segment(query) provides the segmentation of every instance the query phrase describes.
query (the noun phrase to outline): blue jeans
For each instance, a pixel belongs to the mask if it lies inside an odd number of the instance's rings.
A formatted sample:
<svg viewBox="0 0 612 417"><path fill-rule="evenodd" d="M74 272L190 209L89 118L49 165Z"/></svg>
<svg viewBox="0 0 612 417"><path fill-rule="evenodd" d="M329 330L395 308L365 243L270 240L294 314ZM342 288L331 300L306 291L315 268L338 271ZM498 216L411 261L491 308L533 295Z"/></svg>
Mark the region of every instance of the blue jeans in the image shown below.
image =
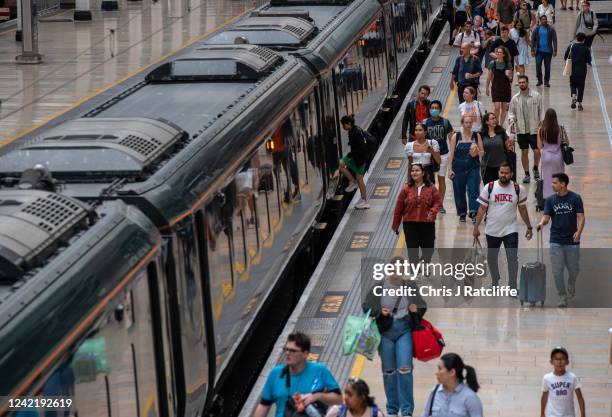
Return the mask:
<svg viewBox="0 0 612 417"><path fill-rule="evenodd" d="M508 266L508 285L515 290L517 286L518 260L517 247L518 249L518 233L515 232L502 237L497 237L486 235L487 245L487 260L491 274L493 285L499 285L500 277L498 262L499 249L503 243L506 254Z"/></svg>
<svg viewBox="0 0 612 417"><path fill-rule="evenodd" d="M479 187L480 179L480 164L478 158L471 157L468 153L471 145L470 143L459 143L456 148L452 168L455 175L453 179L453 192L457 214L466 216L469 203L469 212L476 213L479 207L477 200L480 191ZM466 203L466 189L468 198Z"/></svg>
<svg viewBox="0 0 612 417"><path fill-rule="evenodd" d="M414 410L413 383L413 356L412 333L406 316L406 319L400 319L394 320L391 328L382 334L381 342L379 348L379 353L381 358L384 388L387 401L386 407L388 415L393 414L398 414L399 410L404 415L412 414Z"/></svg>
<svg viewBox="0 0 612 417"><path fill-rule="evenodd" d="M564 272L564 268L567 268L569 276L568 279L568 286L571 288L575 287L576 280L579 273L580 253L580 245L566 245L555 243L550 243L550 251L552 271L559 296L564 296L567 294L565 285Z"/></svg>
<svg viewBox="0 0 612 417"><path fill-rule="evenodd" d="M536 55L536 74L538 82L542 82L542 72L541 67L543 62L545 69L544 80L544 84L548 84L550 81L551 67L552 53L538 52Z"/></svg>

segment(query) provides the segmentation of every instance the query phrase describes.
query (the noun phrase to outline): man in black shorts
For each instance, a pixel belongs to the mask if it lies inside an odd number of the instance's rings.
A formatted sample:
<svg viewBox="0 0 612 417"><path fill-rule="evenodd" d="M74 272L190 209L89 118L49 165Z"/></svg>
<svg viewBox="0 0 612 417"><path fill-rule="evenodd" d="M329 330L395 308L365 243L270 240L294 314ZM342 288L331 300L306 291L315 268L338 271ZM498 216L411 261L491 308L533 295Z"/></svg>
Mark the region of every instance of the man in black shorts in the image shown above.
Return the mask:
<svg viewBox="0 0 612 417"><path fill-rule="evenodd" d="M519 91L512 99L510 103L508 116L514 127L521 152L521 159L524 173L523 183L530 183L529 160L529 147L533 152L533 174L536 181L540 178L538 168L540 160L540 151L537 147L537 133L540 123L544 117L544 111L542 97L538 92L529 88L529 81L527 75L521 75L518 77Z"/></svg>

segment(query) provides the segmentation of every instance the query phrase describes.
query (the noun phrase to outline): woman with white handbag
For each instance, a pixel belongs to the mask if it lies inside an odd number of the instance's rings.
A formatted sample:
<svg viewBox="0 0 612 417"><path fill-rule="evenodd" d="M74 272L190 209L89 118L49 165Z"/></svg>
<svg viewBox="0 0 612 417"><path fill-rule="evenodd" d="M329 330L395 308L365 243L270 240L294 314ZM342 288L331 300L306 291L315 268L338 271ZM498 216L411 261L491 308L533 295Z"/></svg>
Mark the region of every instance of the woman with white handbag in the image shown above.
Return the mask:
<svg viewBox="0 0 612 417"><path fill-rule="evenodd" d="M563 74L569 76L570 82L571 98L572 96L571 107L573 109L578 108L578 111L583 111L582 101L584 92L587 73L587 65L591 65L591 54L589 49L585 43L586 35L583 33L578 33L575 41L569 45L564 55L565 63Z"/></svg>

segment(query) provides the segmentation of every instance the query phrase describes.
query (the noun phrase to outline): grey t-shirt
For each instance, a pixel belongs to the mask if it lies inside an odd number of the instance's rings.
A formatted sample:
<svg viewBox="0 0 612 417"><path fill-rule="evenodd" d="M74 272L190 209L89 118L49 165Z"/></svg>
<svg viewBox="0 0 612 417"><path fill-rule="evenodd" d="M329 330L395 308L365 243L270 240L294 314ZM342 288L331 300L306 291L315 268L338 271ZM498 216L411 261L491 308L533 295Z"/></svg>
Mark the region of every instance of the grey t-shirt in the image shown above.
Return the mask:
<svg viewBox="0 0 612 417"><path fill-rule="evenodd" d="M401 298L397 307L397 311L393 315L394 319L398 319L402 318L408 314L407 310L409 305L409 301L408 297L394 297L385 295L381 297L381 308L386 308L393 311L397 302L398 298ZM386 281L383 284L383 289L400 289L402 285L396 285Z"/></svg>
<svg viewBox="0 0 612 417"><path fill-rule="evenodd" d="M508 136L504 133L497 134L493 137L491 137L486 133L482 135L484 151L483 163L488 167L499 167L503 163L507 162L507 158L505 150L505 141Z"/></svg>

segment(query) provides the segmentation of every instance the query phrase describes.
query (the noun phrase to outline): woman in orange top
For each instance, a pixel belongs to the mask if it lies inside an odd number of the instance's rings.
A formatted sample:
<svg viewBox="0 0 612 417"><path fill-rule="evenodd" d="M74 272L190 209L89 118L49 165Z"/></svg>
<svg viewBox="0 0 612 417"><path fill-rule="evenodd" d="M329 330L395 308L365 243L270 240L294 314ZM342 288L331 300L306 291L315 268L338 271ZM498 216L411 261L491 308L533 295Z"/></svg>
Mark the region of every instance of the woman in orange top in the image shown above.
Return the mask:
<svg viewBox="0 0 612 417"><path fill-rule="evenodd" d="M398 197L394 213L392 228L395 233L399 235L399 226L402 222L410 263L417 263L422 259L425 263L429 263L432 257L435 239L435 220L441 206L438 190L424 173L424 167L419 164L412 164L410 168L410 177L408 181L402 188ZM419 247L423 255L419 258Z"/></svg>

